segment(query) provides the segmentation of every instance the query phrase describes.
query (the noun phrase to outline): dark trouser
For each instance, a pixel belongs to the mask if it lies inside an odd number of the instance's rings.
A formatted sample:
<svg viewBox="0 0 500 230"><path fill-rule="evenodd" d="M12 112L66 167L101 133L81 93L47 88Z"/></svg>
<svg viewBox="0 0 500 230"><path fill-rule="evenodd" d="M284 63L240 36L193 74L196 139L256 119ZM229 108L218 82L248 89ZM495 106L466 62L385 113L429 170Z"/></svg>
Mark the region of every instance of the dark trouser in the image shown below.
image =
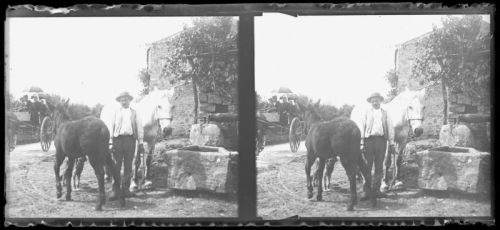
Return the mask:
<svg viewBox="0 0 500 230"><path fill-rule="evenodd" d="M132 161L134 156L136 140L131 136L120 136L113 138L113 144L114 150L113 155L116 165L118 171L121 172L122 164L123 162L123 175L121 178L121 190L124 192L129 190L130 185L131 181L132 165Z"/></svg>
<svg viewBox="0 0 500 230"><path fill-rule="evenodd" d="M387 144L387 140L382 136L371 136L364 140L364 146L365 150L364 152L364 156L367 162L367 167L371 173L374 163L375 165L375 171L372 177L372 188L374 192L379 192L383 175L383 166L385 155ZM364 187L369 186L368 184Z"/></svg>

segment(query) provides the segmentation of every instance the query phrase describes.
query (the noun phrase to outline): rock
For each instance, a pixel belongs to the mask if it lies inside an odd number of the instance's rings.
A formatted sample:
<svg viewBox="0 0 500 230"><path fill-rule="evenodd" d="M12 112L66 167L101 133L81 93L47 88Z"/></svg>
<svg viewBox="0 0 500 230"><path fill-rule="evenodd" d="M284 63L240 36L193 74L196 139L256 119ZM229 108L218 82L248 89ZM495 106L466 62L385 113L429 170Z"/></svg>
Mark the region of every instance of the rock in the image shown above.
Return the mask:
<svg viewBox="0 0 500 230"><path fill-rule="evenodd" d="M163 151L155 155L153 160L156 164L153 173L153 182L159 187L165 187L186 190L202 190L220 193L235 193L237 189L237 152L230 152L223 148L217 147L198 146L194 145L174 150Z"/></svg>
<svg viewBox="0 0 500 230"><path fill-rule="evenodd" d="M212 113L216 111L216 105L214 104L208 104L204 103L200 105L200 111L204 112L208 112Z"/></svg>
<svg viewBox="0 0 500 230"><path fill-rule="evenodd" d="M199 98L199 102L202 103L206 103L208 101L208 97L207 94L203 93L199 93L198 98Z"/></svg>
<svg viewBox="0 0 500 230"><path fill-rule="evenodd" d="M190 135L190 141L193 145L208 146L223 146L224 142L224 136L220 128L215 124L194 124L191 126Z"/></svg>
<svg viewBox="0 0 500 230"><path fill-rule="evenodd" d="M450 112L457 113L464 113L466 111L466 107L465 105L457 104L458 105L454 105L450 106Z"/></svg>
<svg viewBox="0 0 500 230"><path fill-rule="evenodd" d="M472 147L474 147L474 137L470 129L466 125L460 124L457 125L453 124L448 124L442 126L440 131L439 138L441 145L446 146Z"/></svg>
<svg viewBox="0 0 500 230"><path fill-rule="evenodd" d="M218 96L213 94L209 94L208 97L208 103L219 104L223 103L222 102L221 97Z"/></svg>
<svg viewBox="0 0 500 230"><path fill-rule="evenodd" d="M452 147L445 146L417 152L417 161L420 168L419 171L418 184L420 188L434 190L452 190L475 194L484 193L489 193L491 181L490 172L490 162L491 158L489 152L480 152L472 148Z"/></svg>
<svg viewBox="0 0 500 230"><path fill-rule="evenodd" d="M422 139L424 140L413 141L407 143L405 149L403 150L402 161L399 173L399 177L403 183L405 187L410 188L418 188L418 183L419 167L417 159L417 152L421 151L439 146L440 144L438 139Z"/></svg>

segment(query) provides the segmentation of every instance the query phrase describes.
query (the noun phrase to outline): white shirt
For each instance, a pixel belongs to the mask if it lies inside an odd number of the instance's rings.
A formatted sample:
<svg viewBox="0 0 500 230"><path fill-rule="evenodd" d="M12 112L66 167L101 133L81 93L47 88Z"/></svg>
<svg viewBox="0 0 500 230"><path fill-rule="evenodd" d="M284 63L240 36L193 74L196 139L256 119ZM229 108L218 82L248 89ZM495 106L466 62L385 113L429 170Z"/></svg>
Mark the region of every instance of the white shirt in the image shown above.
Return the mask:
<svg viewBox="0 0 500 230"><path fill-rule="evenodd" d="M114 128L114 130L110 130L111 137L109 142L112 143L112 138L117 137L121 135L133 135L132 114L131 108L125 108L121 107L115 111L114 118L112 125ZM135 123L137 127L137 136L139 144L143 144L144 132L142 124L139 116L136 111Z"/></svg>
<svg viewBox="0 0 500 230"><path fill-rule="evenodd" d="M368 136L383 136L384 134L383 124L382 119L382 112L380 108L378 109L372 109L372 113L371 114L373 121L372 125L371 127L367 127L367 130Z"/></svg>
<svg viewBox="0 0 500 230"><path fill-rule="evenodd" d="M133 135L133 131L131 117L132 113L129 106L129 108L124 108L122 107L117 113L116 121L115 126L115 132L114 136L116 137L120 135Z"/></svg>

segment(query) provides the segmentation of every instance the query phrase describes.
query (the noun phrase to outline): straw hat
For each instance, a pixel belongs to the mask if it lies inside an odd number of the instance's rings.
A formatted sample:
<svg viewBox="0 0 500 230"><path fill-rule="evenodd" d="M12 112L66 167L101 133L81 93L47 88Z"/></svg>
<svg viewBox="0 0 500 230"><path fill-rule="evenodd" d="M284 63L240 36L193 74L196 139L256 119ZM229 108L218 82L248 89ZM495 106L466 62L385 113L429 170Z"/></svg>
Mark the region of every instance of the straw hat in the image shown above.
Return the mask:
<svg viewBox="0 0 500 230"><path fill-rule="evenodd" d="M133 98L128 92L124 92L120 93L118 97L116 99L118 102L121 98L125 97L129 99L130 100L134 99Z"/></svg>
<svg viewBox="0 0 500 230"><path fill-rule="evenodd" d="M382 102L384 99L384 98L380 93L376 92L372 94L371 93L370 97L367 98L367 101L370 102L372 102L370 101L374 98L379 98Z"/></svg>

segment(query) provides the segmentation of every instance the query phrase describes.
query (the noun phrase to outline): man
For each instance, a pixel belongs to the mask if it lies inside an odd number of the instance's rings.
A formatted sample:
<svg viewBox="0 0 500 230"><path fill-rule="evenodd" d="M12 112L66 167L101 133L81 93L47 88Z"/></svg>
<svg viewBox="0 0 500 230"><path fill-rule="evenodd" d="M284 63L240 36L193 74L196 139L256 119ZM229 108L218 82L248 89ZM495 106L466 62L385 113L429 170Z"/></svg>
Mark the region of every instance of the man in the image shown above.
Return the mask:
<svg viewBox="0 0 500 230"><path fill-rule="evenodd" d="M115 111L111 125L112 127L110 131L110 145L112 148L113 157L118 171L121 172L122 162L124 168L123 175L120 187L121 187L121 193L126 197L132 197L136 195L129 190L131 181L132 167L132 162L134 158L136 144L136 140L139 144L138 152L144 152L143 143L143 131L141 122L135 110L130 107L130 103L133 98L128 92L123 92L115 99L121 104L121 108ZM117 195L119 191L113 191L113 195L109 198L112 200L117 199Z"/></svg>
<svg viewBox="0 0 500 230"><path fill-rule="evenodd" d="M380 107L381 103L384 99L379 93L373 93L367 100L373 107L367 111L362 122L361 138L361 148L364 150L363 155L371 173L373 165L375 165L375 171L372 177L372 189L376 192L377 196L384 196L380 191L381 183L383 175L383 166L385 155L387 148L387 143L391 149L394 144L394 136L391 121L388 117L386 111ZM362 200L368 199L366 192L366 188L371 185L364 184L365 191L365 195Z"/></svg>

